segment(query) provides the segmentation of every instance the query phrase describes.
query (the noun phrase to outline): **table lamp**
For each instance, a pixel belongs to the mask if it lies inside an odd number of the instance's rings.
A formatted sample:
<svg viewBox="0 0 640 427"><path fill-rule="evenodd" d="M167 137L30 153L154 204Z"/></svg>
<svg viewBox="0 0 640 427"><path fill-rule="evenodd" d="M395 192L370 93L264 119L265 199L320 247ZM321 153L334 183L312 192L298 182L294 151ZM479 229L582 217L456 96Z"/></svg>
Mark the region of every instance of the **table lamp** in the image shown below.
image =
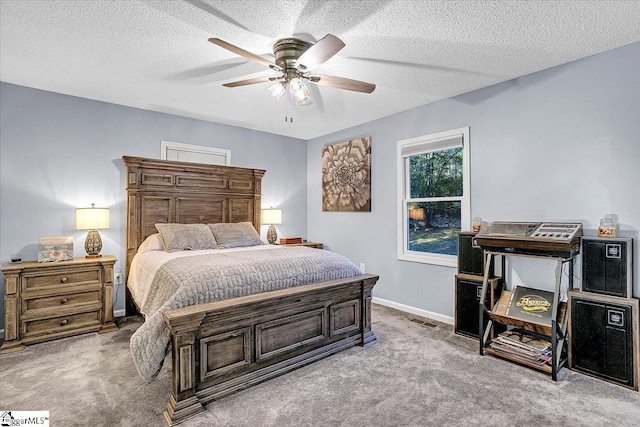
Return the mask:
<svg viewBox="0 0 640 427"><path fill-rule="evenodd" d="M280 209L269 208L271 209L262 209L262 223L269 226L267 234L267 239L270 244L275 244L277 237L277 233L274 225L278 225L281 224L282 218L282 213Z"/></svg>
<svg viewBox="0 0 640 427"><path fill-rule="evenodd" d="M92 258L101 257L100 252L102 248L102 243L101 238L97 230L100 229L109 229L109 208L96 208L94 203L90 208L80 208L76 209L76 230L90 230L85 241L85 245L84 246L87 253L86 258Z"/></svg>

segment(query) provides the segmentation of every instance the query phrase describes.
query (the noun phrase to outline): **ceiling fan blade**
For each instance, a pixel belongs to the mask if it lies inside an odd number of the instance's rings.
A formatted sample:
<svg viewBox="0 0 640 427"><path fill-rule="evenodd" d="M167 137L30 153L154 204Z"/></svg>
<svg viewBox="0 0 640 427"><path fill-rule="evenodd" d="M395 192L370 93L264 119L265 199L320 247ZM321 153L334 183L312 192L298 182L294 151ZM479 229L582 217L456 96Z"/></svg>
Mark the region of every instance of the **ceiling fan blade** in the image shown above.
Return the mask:
<svg viewBox="0 0 640 427"><path fill-rule="evenodd" d="M303 71L308 71L317 67L325 62L339 51L345 46L344 42L332 34L327 34L327 35L308 48L297 60L298 67Z"/></svg>
<svg viewBox="0 0 640 427"><path fill-rule="evenodd" d="M375 84L365 82L341 77L325 75L314 75L306 77L310 82L324 86L360 92L369 93L373 92L377 88Z"/></svg>
<svg viewBox="0 0 640 427"><path fill-rule="evenodd" d="M223 86L228 87L236 87L249 85L266 82L280 80L283 78L281 77L275 77L260 77L243 80L223 84Z"/></svg>
<svg viewBox="0 0 640 427"><path fill-rule="evenodd" d="M281 71L283 70L280 67L274 63L262 57L252 53L218 38L209 38L208 41L219 46L224 48L234 53L261 64L276 70Z"/></svg>

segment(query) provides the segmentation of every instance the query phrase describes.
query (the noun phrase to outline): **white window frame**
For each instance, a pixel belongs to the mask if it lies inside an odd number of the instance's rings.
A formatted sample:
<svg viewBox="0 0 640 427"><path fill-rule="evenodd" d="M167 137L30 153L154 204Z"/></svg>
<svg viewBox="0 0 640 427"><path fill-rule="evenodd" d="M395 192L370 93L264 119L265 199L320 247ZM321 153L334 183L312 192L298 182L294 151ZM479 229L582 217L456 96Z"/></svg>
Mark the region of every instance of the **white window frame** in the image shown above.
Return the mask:
<svg viewBox="0 0 640 427"><path fill-rule="evenodd" d="M410 195L410 189L408 172L410 156L460 146L460 140L463 148L463 193L461 198L451 198L451 200L461 200L461 231L470 231L471 220L470 209L470 183L469 150L469 127L455 129L397 141L397 197L398 201L397 222L397 256L399 260L453 267L457 267L457 256L408 250L408 232L407 205ZM427 197L426 199L412 199L411 202L420 201L434 201Z"/></svg>
<svg viewBox="0 0 640 427"><path fill-rule="evenodd" d="M167 141L161 141L161 160L167 160L168 154L168 150L172 149L175 150L197 154L203 154L214 155L224 157L225 162L224 165L229 166L231 165L231 150L189 144ZM203 162L209 164L208 162Z"/></svg>

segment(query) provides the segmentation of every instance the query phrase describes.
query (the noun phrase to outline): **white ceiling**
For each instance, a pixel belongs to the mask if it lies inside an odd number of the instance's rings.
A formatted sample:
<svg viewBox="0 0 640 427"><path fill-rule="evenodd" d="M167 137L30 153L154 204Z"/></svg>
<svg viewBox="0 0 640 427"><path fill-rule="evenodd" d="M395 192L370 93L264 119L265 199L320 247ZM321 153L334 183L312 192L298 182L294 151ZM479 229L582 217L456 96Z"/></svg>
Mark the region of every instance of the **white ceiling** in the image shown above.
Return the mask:
<svg viewBox="0 0 640 427"><path fill-rule="evenodd" d="M0 81L82 97L249 128L307 140L315 137L636 42L640 39L640 1L367 1L255 0L91 1L28 1L0 0ZM312 106L291 106L287 114L285 101L278 102L267 89L270 83L233 88L222 87L222 83L277 73L206 41L215 36L273 61L272 44L279 38L293 35L314 42L330 32L343 40L347 46L313 72L351 78L377 84L372 95L312 85ZM285 123L284 116L293 115L294 123Z"/></svg>

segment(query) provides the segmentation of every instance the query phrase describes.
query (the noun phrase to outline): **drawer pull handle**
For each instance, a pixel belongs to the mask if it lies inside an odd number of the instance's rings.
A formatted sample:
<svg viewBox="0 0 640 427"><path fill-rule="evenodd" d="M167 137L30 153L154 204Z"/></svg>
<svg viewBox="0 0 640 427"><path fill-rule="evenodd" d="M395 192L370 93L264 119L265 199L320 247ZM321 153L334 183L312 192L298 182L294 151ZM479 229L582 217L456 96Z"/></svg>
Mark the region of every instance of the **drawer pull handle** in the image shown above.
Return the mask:
<svg viewBox="0 0 640 427"><path fill-rule="evenodd" d="M69 280L68 279L67 277L63 277L60 281L62 282L60 283L65 283Z"/></svg>
<svg viewBox="0 0 640 427"><path fill-rule="evenodd" d="M68 321L69 320L65 319L60 322L60 326L64 326L69 323L68 322Z"/></svg>
<svg viewBox="0 0 640 427"><path fill-rule="evenodd" d="M68 302L68 298L65 298L61 300L60 303L60 304L64 304Z"/></svg>

